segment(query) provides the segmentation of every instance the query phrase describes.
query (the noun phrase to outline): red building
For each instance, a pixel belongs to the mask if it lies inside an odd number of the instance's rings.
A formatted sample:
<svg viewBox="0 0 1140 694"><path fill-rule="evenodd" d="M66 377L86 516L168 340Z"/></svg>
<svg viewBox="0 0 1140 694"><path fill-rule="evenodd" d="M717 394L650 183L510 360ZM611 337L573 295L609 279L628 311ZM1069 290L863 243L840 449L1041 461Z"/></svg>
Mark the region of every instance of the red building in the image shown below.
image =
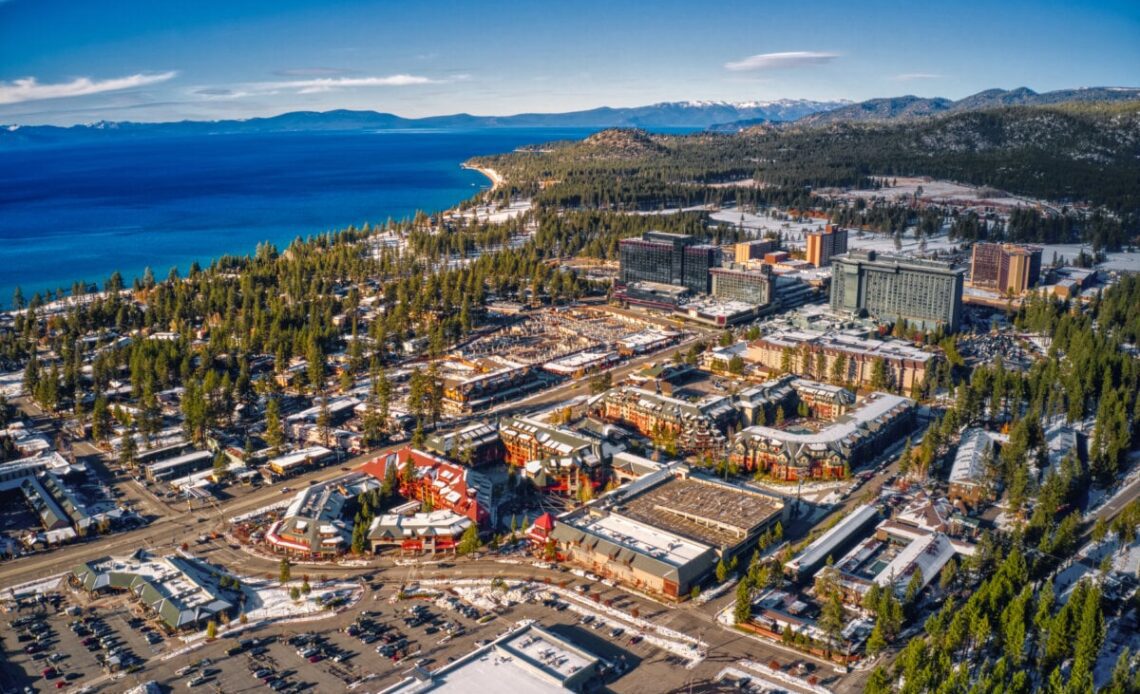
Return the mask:
<svg viewBox="0 0 1140 694"><path fill-rule="evenodd" d="M480 525L487 523L491 519L487 504L479 499L483 487L475 471L437 456L407 446L363 465L362 470L382 479L389 464L396 466L401 496L423 502L433 510L446 509L465 517Z"/></svg>

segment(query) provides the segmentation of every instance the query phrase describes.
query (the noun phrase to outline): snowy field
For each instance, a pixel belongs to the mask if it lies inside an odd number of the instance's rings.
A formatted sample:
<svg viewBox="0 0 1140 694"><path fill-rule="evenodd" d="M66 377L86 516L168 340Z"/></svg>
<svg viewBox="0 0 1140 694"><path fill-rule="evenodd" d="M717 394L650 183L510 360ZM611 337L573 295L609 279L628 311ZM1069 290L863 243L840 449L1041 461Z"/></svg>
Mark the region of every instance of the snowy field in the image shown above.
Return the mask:
<svg viewBox="0 0 1140 694"><path fill-rule="evenodd" d="M820 189L815 192L821 195L830 195L840 198L880 198L890 201L913 199L920 186L922 189L921 200L937 203L951 203L973 205L1000 206L1042 206L1051 207L1047 202L1031 198L1012 195L995 189L961 184L949 181L927 179L920 177L898 177L879 179L888 182L893 181L897 185L884 187L878 190L859 190L847 191Z"/></svg>

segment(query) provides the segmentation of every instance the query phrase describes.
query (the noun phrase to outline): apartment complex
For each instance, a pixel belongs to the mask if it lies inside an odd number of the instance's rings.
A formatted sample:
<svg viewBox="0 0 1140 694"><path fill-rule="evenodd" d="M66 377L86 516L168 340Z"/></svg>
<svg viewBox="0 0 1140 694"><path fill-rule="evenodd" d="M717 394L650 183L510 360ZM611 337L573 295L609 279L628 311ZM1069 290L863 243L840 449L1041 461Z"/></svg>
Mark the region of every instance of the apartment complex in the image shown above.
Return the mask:
<svg viewBox="0 0 1140 694"><path fill-rule="evenodd" d="M1009 293L1018 295L1035 286L1041 273L1042 249L1038 247L996 243L978 242L972 248L970 287L989 290L1004 294Z"/></svg>
<svg viewBox="0 0 1140 694"><path fill-rule="evenodd" d="M789 430L766 426L749 426L737 434L730 450L730 459L744 469L761 471L777 479L788 481L841 478L859 464L872 459L913 427L914 401L904 397L881 393L873 393L862 401L857 408L816 430L797 428Z"/></svg>
<svg viewBox="0 0 1140 694"><path fill-rule="evenodd" d="M770 266L763 266L756 270L741 268L714 268L710 270L711 282L711 293L718 298L739 301L756 305L768 305L773 299L773 279Z"/></svg>
<svg viewBox="0 0 1140 694"><path fill-rule="evenodd" d="M946 263L879 254L874 251L856 251L834 258L830 305L833 309L855 312L865 311L877 319L891 322L905 320L909 325L925 330L940 328L953 332L957 330L962 310L963 272Z"/></svg>
<svg viewBox="0 0 1140 694"><path fill-rule="evenodd" d="M816 331L785 330L769 334L750 343L745 358L771 371L778 371L785 368L799 375L845 383L854 386L870 386L873 380L876 362L882 364L886 387L899 389L908 392L916 383L921 384L937 363L937 353L923 350L906 341L894 339L877 340L846 333L828 333Z"/></svg>
<svg viewBox="0 0 1140 694"><path fill-rule="evenodd" d="M833 257L847 252L848 242L848 230L828 225L824 231L818 231L806 232L805 236L806 244L806 260L817 268L829 266Z"/></svg>
<svg viewBox="0 0 1140 694"><path fill-rule="evenodd" d="M645 436L665 435L675 437L678 448L689 451L701 451L719 449L725 442L724 428L735 419L736 413L727 397L710 395L694 403L638 388L625 386L608 390L597 405L598 414L606 420L631 426Z"/></svg>

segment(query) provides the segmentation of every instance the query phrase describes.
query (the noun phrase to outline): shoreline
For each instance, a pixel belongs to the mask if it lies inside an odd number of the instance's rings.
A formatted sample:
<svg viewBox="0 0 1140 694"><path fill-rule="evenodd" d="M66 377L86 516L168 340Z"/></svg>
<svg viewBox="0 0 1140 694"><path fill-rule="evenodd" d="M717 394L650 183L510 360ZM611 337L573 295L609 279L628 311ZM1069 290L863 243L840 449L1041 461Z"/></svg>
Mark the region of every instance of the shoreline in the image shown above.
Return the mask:
<svg viewBox="0 0 1140 694"><path fill-rule="evenodd" d="M462 168L473 170L482 174L492 182L491 191L495 191L505 183L505 178L494 169L487 167L483 167L467 164L461 164Z"/></svg>

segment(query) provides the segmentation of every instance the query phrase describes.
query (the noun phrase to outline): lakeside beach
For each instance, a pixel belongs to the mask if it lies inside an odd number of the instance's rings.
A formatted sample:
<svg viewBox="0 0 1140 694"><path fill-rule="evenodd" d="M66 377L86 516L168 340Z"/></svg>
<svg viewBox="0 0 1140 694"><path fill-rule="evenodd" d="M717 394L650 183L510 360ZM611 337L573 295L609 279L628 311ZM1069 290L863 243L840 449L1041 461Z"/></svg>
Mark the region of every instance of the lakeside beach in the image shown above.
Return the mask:
<svg viewBox="0 0 1140 694"><path fill-rule="evenodd" d="M483 167L464 163L461 167L478 172L490 179L492 184L491 189L492 191L496 190L505 183L505 178L494 169L489 167Z"/></svg>

